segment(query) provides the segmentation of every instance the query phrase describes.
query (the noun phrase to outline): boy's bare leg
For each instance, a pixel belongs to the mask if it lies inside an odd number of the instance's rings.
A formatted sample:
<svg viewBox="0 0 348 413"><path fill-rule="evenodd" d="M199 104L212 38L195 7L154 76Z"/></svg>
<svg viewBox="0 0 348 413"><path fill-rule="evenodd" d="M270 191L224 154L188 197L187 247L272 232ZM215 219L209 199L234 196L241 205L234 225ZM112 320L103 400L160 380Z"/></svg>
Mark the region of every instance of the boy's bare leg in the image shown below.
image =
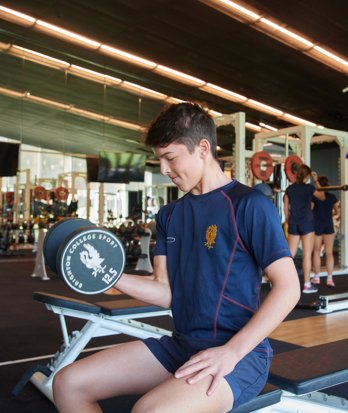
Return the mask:
<svg viewBox="0 0 348 413"><path fill-rule="evenodd" d="M206 393L213 378L210 376L194 384L188 384L186 379L171 378L160 384L153 389L140 399L138 401L133 408L132 413L193 413L197 412L202 413L226 413L232 409L233 401L233 394L226 380L222 379L214 393L208 397Z"/></svg>
<svg viewBox="0 0 348 413"><path fill-rule="evenodd" d="M94 354L78 361L62 369L56 374L53 384L53 393L56 406L60 413L97 413L102 412L97 401L119 395L134 394L143 394L172 376L159 362L144 343L140 341L128 342Z"/></svg>

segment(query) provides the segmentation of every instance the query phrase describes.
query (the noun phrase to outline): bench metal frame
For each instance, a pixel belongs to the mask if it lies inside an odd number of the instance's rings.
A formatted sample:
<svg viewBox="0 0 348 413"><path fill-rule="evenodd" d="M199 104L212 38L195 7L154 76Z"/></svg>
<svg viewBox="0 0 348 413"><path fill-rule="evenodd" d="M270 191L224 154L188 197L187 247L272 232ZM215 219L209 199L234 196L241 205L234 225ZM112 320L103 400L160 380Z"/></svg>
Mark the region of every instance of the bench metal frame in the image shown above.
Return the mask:
<svg viewBox="0 0 348 413"><path fill-rule="evenodd" d="M145 311L139 311L136 307L128 309L129 313L118 315L109 315L104 313L102 309L96 314L49 303L44 303L47 309L58 315L64 342L46 366L51 373L48 375L41 371L36 371L30 378L30 382L36 387L49 399L53 402L52 385L54 375L62 368L75 361L80 354L85 348L92 338L121 334L142 339L153 337L158 338L164 335L172 335L171 331L148 324L137 320L146 317L171 316L171 310L157 308L153 310ZM66 317L72 317L86 320L86 323L80 331L74 331L69 334L66 321Z"/></svg>
<svg viewBox="0 0 348 413"><path fill-rule="evenodd" d="M324 314L348 309L348 292L344 293L330 295L322 296L319 297L320 304L320 308L316 311L319 313L324 313Z"/></svg>

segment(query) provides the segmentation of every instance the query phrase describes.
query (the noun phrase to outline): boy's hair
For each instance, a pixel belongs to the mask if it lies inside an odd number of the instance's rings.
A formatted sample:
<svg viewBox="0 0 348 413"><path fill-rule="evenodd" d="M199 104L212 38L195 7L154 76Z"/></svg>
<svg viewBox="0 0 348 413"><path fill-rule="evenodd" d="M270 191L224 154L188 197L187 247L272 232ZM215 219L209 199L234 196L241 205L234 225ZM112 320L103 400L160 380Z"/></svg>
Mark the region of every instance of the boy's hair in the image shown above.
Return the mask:
<svg viewBox="0 0 348 413"><path fill-rule="evenodd" d="M303 183L307 176L311 174L311 170L309 166L304 164L301 164L298 168L296 175L296 182L299 183Z"/></svg>
<svg viewBox="0 0 348 413"><path fill-rule="evenodd" d="M320 176L318 177L318 181L320 185L320 186L324 187L329 186L329 181L327 177L325 176Z"/></svg>
<svg viewBox="0 0 348 413"><path fill-rule="evenodd" d="M173 104L165 108L149 127L145 140L145 145L153 147L165 147L172 143L181 144L185 145L191 154L202 138L207 139L210 143L212 155L217 158L216 148L217 144L217 136L215 123L206 110L196 103L184 102L186 103Z"/></svg>

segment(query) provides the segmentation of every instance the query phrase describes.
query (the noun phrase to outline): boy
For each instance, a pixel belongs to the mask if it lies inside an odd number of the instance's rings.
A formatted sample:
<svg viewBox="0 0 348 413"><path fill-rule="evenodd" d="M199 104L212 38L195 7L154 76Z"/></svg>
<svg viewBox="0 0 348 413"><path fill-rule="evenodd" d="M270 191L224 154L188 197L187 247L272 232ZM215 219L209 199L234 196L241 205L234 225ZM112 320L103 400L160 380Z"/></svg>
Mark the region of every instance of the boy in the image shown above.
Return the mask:
<svg viewBox="0 0 348 413"><path fill-rule="evenodd" d="M148 278L124 273L117 285L117 289L135 298L164 307L171 307L175 329L172 336L125 343L78 361L57 373L53 387L56 406L61 413L82 413L102 412L96 401L118 395L144 394L133 407L132 413L195 413L224 413L256 396L266 384L272 351L266 338L291 310L299 299L300 292L298 278L282 229L279 215L270 201L261 193L229 179L220 168L216 153L216 130L213 120L200 106L190 103L182 103L169 106L150 126L145 143L152 147L160 163L161 173L168 176L187 195L160 209L157 220L157 241L154 260L154 274ZM272 284L272 289L260 307L259 296L263 270Z"/></svg>

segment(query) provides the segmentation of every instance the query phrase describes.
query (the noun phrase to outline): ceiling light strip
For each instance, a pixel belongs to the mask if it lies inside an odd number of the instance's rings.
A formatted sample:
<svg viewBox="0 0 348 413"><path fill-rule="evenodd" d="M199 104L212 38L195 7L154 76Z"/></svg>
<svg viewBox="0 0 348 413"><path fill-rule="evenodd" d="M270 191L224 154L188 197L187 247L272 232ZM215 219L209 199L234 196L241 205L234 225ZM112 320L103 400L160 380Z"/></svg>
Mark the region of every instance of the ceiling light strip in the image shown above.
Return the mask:
<svg viewBox="0 0 348 413"><path fill-rule="evenodd" d="M235 15L239 16L240 19L249 23L251 23L259 20L262 17L255 10L251 10L251 8L247 8L242 6L242 5L230 0L216 0L214 1L213 1L219 9L224 10L225 13L230 13L232 10ZM204 3L205 3L209 5L210 1L202 0L200 0Z"/></svg>
<svg viewBox="0 0 348 413"><path fill-rule="evenodd" d="M127 81L123 80L88 69L76 65L70 64L64 61L27 49L11 44L7 44L0 42L0 51L5 52L18 57L32 61L39 64L59 69L64 69L69 73L96 82L115 87L118 87L141 96L147 96L147 97L164 101L168 103L180 103L185 101L180 99L168 96L164 94ZM210 109L208 112L214 117L222 116L222 113ZM239 101L248 99L240 95L232 94L233 97L237 96ZM215 88L219 88L216 85ZM231 97L231 91L229 97Z"/></svg>
<svg viewBox="0 0 348 413"><path fill-rule="evenodd" d="M54 33L56 37L61 38L66 41L67 37L71 41L80 45L96 50L101 46L101 43L65 29L54 25L44 21L37 19L35 25L39 31L50 34Z"/></svg>
<svg viewBox="0 0 348 413"><path fill-rule="evenodd" d="M59 102L41 97L33 95L29 92L19 92L11 89L0 87L0 94L13 98L20 99L39 104L61 110L77 115L94 120L100 121L127 129L142 133L146 132L146 128L140 125L122 120L116 118L112 116L108 116L100 114L83 109L77 107L73 105Z"/></svg>
<svg viewBox="0 0 348 413"><path fill-rule="evenodd" d="M270 106L257 101L252 99L249 99L243 104L254 109L260 110L266 113L273 115L277 117L281 117L284 113L283 111L277 109Z"/></svg>
<svg viewBox="0 0 348 413"><path fill-rule="evenodd" d="M36 28L45 27L47 33L55 36L62 37L65 41L69 39L74 42L78 42L81 46L95 47L96 51L105 51L114 57L125 60L129 63L144 67L150 70L152 70L162 75L173 79L180 82L194 86L206 91L210 88L210 93L221 97L222 90L229 92L225 96L229 96L228 100L237 99L239 95L241 99L238 103L248 106L251 106L255 101L247 98L246 102L243 101L244 97L234 92L223 89L209 83L179 71L158 64L148 60L113 47L101 44L93 40L58 27L49 24L43 25L40 19L40 25L37 25L38 20L34 19L35 23L31 27ZM15 14L16 23L23 24L20 19L21 16L25 16L24 22L32 21L32 16L26 16L19 12L20 17L18 16L18 12L9 13L9 9L0 6L0 18L7 19L13 19ZM259 112L270 113L268 105L262 104L256 107ZM276 112L283 113L283 111L276 109ZM226 1L223 2L227 4L232 2ZM298 117L293 116L293 120ZM309 125L313 123L308 121Z"/></svg>
<svg viewBox="0 0 348 413"><path fill-rule="evenodd" d="M341 56L320 46L309 39L282 24L274 19L271 20L262 15L261 12L247 8L233 1L225 0L199 0L203 3L223 13L236 20L249 24L252 28L256 29L273 38L297 50L334 69L343 73L348 74L348 60L343 56Z"/></svg>
<svg viewBox="0 0 348 413"><path fill-rule="evenodd" d="M279 130L278 129L272 126L262 122L259 122L260 127L270 130L275 131Z"/></svg>
<svg viewBox="0 0 348 413"><path fill-rule="evenodd" d="M35 24L36 20L36 19L32 17L17 11L0 5L0 14L2 19L9 21L13 23L22 25L27 26L31 26Z"/></svg>
<svg viewBox="0 0 348 413"><path fill-rule="evenodd" d="M168 67L161 65L156 65L153 69L153 71L161 75L191 86L198 87L200 87L206 84L206 82L193 76L184 73Z"/></svg>
<svg viewBox="0 0 348 413"><path fill-rule="evenodd" d="M314 123L303 119L292 115L287 113L284 113L281 117L280 115L280 119L283 119L291 123L294 123L300 125L317 126L319 126Z"/></svg>

